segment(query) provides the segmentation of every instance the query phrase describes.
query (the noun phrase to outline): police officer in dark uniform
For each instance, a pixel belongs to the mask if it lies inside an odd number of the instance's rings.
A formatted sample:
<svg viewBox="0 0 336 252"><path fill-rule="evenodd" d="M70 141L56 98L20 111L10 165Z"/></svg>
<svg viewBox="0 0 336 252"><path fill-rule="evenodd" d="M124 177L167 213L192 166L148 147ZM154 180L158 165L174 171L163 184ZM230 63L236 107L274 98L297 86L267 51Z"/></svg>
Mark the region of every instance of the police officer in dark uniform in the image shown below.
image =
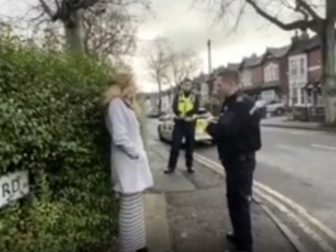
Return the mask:
<svg viewBox="0 0 336 252"><path fill-rule="evenodd" d="M225 98L218 121L210 124L207 129L208 133L212 135L217 144L220 159L226 171L227 193L227 197L229 213L233 229L233 233L229 233L227 237L229 241L235 244L237 251L246 252L253 252L253 243L251 226L250 205L250 198L252 191L253 175L256 163L255 156L255 152L261 148L260 125L260 120L259 109L254 100L240 91L238 83L238 72L226 69L216 75L215 81L218 85Z"/></svg>
<svg viewBox="0 0 336 252"><path fill-rule="evenodd" d="M181 83L181 89L174 99L173 104L173 111L175 115L175 122L173 131L171 151L168 165L168 169L163 172L167 174L174 172L177 164L179 153L182 143L183 138L185 138L186 164L187 170L190 174L194 172L193 167L193 155L195 132L196 118L196 114L198 110L199 106L199 99L197 95L193 92L191 80L187 79Z"/></svg>

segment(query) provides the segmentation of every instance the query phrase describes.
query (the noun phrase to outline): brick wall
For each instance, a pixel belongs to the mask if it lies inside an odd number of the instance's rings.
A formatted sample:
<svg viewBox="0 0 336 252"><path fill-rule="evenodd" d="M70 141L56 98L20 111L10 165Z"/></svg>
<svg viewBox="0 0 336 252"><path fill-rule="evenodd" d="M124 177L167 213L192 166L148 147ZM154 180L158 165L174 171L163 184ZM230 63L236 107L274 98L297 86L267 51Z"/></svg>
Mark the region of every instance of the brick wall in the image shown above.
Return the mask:
<svg viewBox="0 0 336 252"><path fill-rule="evenodd" d="M263 84L264 80L264 78L263 65L258 65L252 68L252 84L255 86L261 86Z"/></svg>
<svg viewBox="0 0 336 252"><path fill-rule="evenodd" d="M321 59L321 50L319 49L315 49L315 50L308 52L308 80L311 81L318 81L321 77L322 68L321 67L322 62Z"/></svg>

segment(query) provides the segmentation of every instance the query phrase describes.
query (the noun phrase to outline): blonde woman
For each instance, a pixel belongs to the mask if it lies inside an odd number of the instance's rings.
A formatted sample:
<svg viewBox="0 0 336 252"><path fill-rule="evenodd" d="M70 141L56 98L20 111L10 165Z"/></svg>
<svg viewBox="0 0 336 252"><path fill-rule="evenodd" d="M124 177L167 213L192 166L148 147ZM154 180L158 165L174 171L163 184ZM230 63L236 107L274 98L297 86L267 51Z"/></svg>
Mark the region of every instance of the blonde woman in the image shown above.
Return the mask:
<svg viewBox="0 0 336 252"><path fill-rule="evenodd" d="M106 94L105 101L108 107L107 120L107 127L110 133L111 139L111 160L112 180L114 185L114 189L120 196L119 229L119 252L147 252L145 230L142 192L153 185L153 180L143 142L140 132L140 126L136 116L138 109L136 101L136 89L131 75L122 75L118 82L110 87Z"/></svg>

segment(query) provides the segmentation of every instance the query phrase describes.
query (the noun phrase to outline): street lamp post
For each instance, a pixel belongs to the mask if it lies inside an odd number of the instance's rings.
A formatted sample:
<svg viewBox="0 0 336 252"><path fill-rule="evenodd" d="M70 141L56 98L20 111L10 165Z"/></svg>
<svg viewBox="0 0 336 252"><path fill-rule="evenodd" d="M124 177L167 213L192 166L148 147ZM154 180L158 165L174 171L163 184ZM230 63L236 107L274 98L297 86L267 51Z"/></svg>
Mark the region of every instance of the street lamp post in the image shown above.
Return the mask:
<svg viewBox="0 0 336 252"><path fill-rule="evenodd" d="M212 50L211 45L212 47L211 41L209 38L207 42L208 52L208 72L209 78L210 78L212 71L212 53L211 48ZM211 91L209 96L210 102L210 109L213 114L214 112L214 105L212 100L213 92L214 91L213 88L213 82L212 84L212 88L208 89Z"/></svg>
<svg viewBox="0 0 336 252"><path fill-rule="evenodd" d="M208 69L209 75L211 74L212 70L212 62L211 47L211 41L209 38L207 42L208 52Z"/></svg>

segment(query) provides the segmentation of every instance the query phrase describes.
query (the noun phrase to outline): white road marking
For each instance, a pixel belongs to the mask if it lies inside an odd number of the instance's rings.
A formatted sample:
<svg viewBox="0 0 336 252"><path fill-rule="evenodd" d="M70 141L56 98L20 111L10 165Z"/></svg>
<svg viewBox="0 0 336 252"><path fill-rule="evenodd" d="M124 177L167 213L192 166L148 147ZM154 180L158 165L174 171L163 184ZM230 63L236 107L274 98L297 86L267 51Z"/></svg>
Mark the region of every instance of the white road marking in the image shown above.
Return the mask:
<svg viewBox="0 0 336 252"><path fill-rule="evenodd" d="M275 198L285 203L293 209L312 224L318 228L324 233L332 240L336 243L336 233L320 221L308 213L308 211L304 208L292 200L276 191L265 185L259 182L255 181L255 184L259 189L264 191Z"/></svg>
<svg viewBox="0 0 336 252"><path fill-rule="evenodd" d="M280 211L290 218L295 221L300 228L310 237L314 240L322 247L324 251L333 252L335 251L332 246L317 232L306 224L305 222L301 220L300 216L297 215L292 211L284 204L277 200L271 196L266 194L257 188L255 188L254 191L259 196L266 201L270 203Z"/></svg>
<svg viewBox="0 0 336 252"><path fill-rule="evenodd" d="M308 211L287 197L274 190L267 186L255 180L254 183L256 190L260 195L263 198L267 200L276 207L283 212L290 213L290 217L299 218L294 213L294 211L292 211L288 208L294 209L298 216L299 215L303 218L310 222L310 224L319 229L334 242L336 242L336 233L317 219L309 214ZM318 242L319 245L327 251L335 251L332 246L317 233L313 230L304 224L299 221L298 223L301 228L313 239ZM221 174L225 176L224 170L220 164L201 155L195 153L195 158L210 169L217 173Z"/></svg>
<svg viewBox="0 0 336 252"><path fill-rule="evenodd" d="M305 130L293 129L285 128L267 127L262 127L262 131L269 132L287 133L293 134L296 135L309 135L317 133L320 133L318 132L309 131Z"/></svg>
<svg viewBox="0 0 336 252"><path fill-rule="evenodd" d="M321 149L331 151L336 151L336 146L333 146L323 145L312 143L314 144L311 144L312 147Z"/></svg>
<svg viewBox="0 0 336 252"><path fill-rule="evenodd" d="M297 131L290 130L292 131L287 132L290 134L295 135L311 135L312 133L313 132L301 131L295 130Z"/></svg>
<svg viewBox="0 0 336 252"><path fill-rule="evenodd" d="M294 147L289 145L281 144L277 144L277 146L276 144L277 148L284 150L293 152L294 151L302 150L302 148L298 147Z"/></svg>

